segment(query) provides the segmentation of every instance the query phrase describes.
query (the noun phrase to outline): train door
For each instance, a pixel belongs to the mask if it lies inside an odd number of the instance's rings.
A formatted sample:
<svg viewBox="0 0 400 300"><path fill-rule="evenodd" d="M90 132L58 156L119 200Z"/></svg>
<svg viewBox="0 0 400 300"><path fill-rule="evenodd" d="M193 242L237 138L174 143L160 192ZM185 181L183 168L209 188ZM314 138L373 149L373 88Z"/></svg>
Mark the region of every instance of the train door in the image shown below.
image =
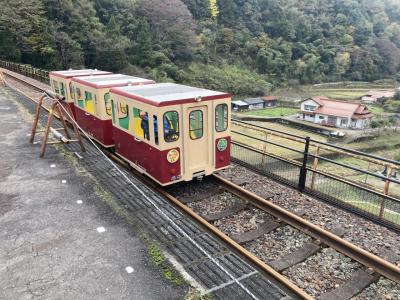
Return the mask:
<svg viewBox="0 0 400 300"><path fill-rule="evenodd" d="M185 163L188 175L195 177L204 175L209 165L210 155L209 151L208 120L208 106L199 106L197 107L191 107L187 109L186 120L190 121L187 127L185 135L186 143L185 142L186 149L184 150L185 154Z"/></svg>

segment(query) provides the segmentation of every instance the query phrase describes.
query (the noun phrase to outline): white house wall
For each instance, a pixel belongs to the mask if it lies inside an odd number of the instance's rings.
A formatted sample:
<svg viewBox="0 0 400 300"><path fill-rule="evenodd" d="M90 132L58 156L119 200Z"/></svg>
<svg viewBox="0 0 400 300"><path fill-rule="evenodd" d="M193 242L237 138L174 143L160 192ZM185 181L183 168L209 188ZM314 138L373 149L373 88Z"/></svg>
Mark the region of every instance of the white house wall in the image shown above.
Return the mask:
<svg viewBox="0 0 400 300"><path fill-rule="evenodd" d="M326 115L316 114L315 117L315 123L321 124L322 123L325 121L325 123L327 122L328 118Z"/></svg>
<svg viewBox="0 0 400 300"><path fill-rule="evenodd" d="M310 106L314 106L316 110L319 106L319 104L314 101L310 99L308 100L307 100L303 102L302 102L301 106L301 110L306 111L308 111L305 108L306 104L308 107L308 105Z"/></svg>

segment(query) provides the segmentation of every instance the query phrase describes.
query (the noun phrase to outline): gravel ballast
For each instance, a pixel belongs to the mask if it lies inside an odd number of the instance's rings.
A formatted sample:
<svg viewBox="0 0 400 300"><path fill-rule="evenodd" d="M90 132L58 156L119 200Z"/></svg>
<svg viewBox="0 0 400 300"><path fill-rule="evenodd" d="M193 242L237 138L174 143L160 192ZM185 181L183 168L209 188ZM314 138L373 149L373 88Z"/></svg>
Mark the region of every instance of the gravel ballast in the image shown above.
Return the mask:
<svg viewBox="0 0 400 300"><path fill-rule="evenodd" d="M315 224L325 229L330 230L334 228L340 227L345 230L344 239L357 245L366 250L383 257L389 261L400 266L400 235L386 228L361 217L330 205L317 199L305 195L292 188L283 185L273 180L249 170L236 164L232 164L230 168L219 172L220 175L230 180L233 178L247 179L249 183L244 188L261 196L270 195L267 199L293 212L300 211L306 212L302 217Z"/></svg>
<svg viewBox="0 0 400 300"><path fill-rule="evenodd" d="M267 262L273 261L293 252L302 246L306 243L311 241L312 239L308 236L302 233L296 229L290 226L286 226L275 229L276 230L268 234L264 234L263 237L250 242L246 246L246 248L253 253Z"/></svg>
<svg viewBox="0 0 400 300"><path fill-rule="evenodd" d="M310 257L305 261L286 270L282 273L297 285L308 293L315 297L317 297L322 294L338 287L349 279L353 273L361 267L358 263L354 262L349 258L344 256L338 252L331 248L325 248L319 253Z"/></svg>

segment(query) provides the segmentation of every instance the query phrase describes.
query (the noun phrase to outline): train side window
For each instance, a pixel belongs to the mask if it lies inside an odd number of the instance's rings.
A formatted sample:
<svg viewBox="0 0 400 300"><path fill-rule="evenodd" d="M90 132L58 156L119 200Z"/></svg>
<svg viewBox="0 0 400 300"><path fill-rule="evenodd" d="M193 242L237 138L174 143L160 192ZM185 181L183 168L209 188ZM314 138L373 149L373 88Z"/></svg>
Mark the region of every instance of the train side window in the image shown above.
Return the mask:
<svg viewBox="0 0 400 300"><path fill-rule="evenodd" d="M112 114L112 106L110 100L110 93L105 93L104 96L104 100L106 112L107 115L111 116Z"/></svg>
<svg viewBox="0 0 400 300"><path fill-rule="evenodd" d="M115 105L113 100L111 100L111 104L112 116L112 121L114 125L116 123L115 118L115 108L114 104Z"/></svg>
<svg viewBox="0 0 400 300"><path fill-rule="evenodd" d="M157 145L159 144L158 127L158 119L156 115L153 115L153 120L154 134L155 144Z"/></svg>
<svg viewBox="0 0 400 300"><path fill-rule="evenodd" d="M56 94L60 94L59 86L59 82L54 80L53 79L54 91Z"/></svg>
<svg viewBox="0 0 400 300"><path fill-rule="evenodd" d="M69 88L70 94L72 99L75 99L75 93L74 88L71 81L69 84Z"/></svg>
<svg viewBox="0 0 400 300"><path fill-rule="evenodd" d="M217 132L222 132L226 130L228 126L228 108L227 104L218 104L215 109L215 128Z"/></svg>
<svg viewBox="0 0 400 300"><path fill-rule="evenodd" d="M118 117L119 121L118 123L120 127L125 129L128 130L129 130L129 108L127 104L125 102L121 101L122 102L116 102L118 103L117 105Z"/></svg>
<svg viewBox="0 0 400 300"><path fill-rule="evenodd" d="M199 139L203 137L203 112L200 110L195 110L190 112L189 119L189 130L190 138L193 140Z"/></svg>
<svg viewBox="0 0 400 300"><path fill-rule="evenodd" d="M140 119L141 110L134 107L133 110L134 128L134 135L137 137L143 137L144 135L143 130L141 127L141 117Z"/></svg>
<svg viewBox="0 0 400 300"><path fill-rule="evenodd" d="M164 140L169 143L177 141L179 138L179 117L178 112L174 111L169 111L164 114L163 119L163 124Z"/></svg>
<svg viewBox="0 0 400 300"><path fill-rule="evenodd" d="M84 108L84 100L82 98L82 93L80 88L76 88L77 102L78 106L82 108Z"/></svg>
<svg viewBox="0 0 400 300"><path fill-rule="evenodd" d="M134 135L145 139L150 140L149 117L148 113L136 108L133 108L134 118Z"/></svg>
<svg viewBox="0 0 400 300"><path fill-rule="evenodd" d="M85 103L86 111L90 113L94 114L94 110L93 97L92 93L85 91Z"/></svg>

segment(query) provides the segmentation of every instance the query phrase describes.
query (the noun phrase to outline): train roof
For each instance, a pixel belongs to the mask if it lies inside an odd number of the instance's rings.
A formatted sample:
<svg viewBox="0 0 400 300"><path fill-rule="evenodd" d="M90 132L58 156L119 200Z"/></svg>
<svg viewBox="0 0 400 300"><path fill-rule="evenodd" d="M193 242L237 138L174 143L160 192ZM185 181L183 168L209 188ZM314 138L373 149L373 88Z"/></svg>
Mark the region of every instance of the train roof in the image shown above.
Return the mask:
<svg viewBox="0 0 400 300"><path fill-rule="evenodd" d="M73 78L72 81L80 83L84 85L96 88L105 88L120 87L130 85L152 84L156 81L127 75L119 74L110 74L112 75L90 76L86 76Z"/></svg>
<svg viewBox="0 0 400 300"><path fill-rule="evenodd" d="M200 96L202 101L207 101L227 98L231 97L229 93L215 91L194 87L170 83L158 83L160 84L155 84L143 86L131 86L111 89L111 93L112 93L155 106L165 106L195 102Z"/></svg>
<svg viewBox="0 0 400 300"><path fill-rule="evenodd" d="M79 76L98 75L103 75L112 74L112 72L98 70L96 69L84 69L80 70L74 70L58 71L54 71L50 72L50 75L59 77L64 78L70 78Z"/></svg>

